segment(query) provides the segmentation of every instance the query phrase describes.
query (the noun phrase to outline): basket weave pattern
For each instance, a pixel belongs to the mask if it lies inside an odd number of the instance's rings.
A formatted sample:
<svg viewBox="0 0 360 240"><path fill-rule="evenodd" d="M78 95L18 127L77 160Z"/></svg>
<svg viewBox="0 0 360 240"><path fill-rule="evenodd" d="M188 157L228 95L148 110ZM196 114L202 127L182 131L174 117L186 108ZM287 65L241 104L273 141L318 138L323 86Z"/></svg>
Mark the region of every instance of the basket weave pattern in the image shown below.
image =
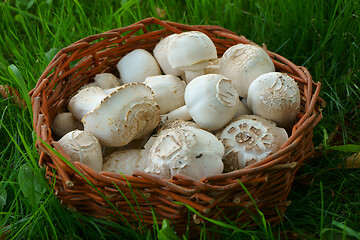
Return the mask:
<svg viewBox="0 0 360 240"><path fill-rule="evenodd" d="M205 178L197 181L182 175L177 175L171 180L162 179L156 176L137 171L131 176L104 172L98 173L78 162L74 162L75 169L68 166L48 145L55 149L70 161L70 158L59 145L52 135L51 128L55 114L65 110L70 97L82 86L87 83L98 73L109 72L117 74L116 64L123 56L135 49L141 48L151 52L159 41L167 35L195 30L200 31L209 36L216 46L219 57L230 47L238 43L255 44L247 39L219 26L192 26L170 22L161 21L155 18L148 18L127 27L117 29L84 38L59 51L42 74L34 89L30 93L33 110L33 126L39 138L36 145L40 153L39 165L46 167L46 176L51 184L55 183L55 193L62 203L70 208L99 218L106 217L116 221L121 221L120 213L135 227L139 226L137 216L147 225L153 225L152 209L157 213L159 223L164 218L171 219L177 231L181 232L185 230L188 224L188 208L175 202L181 202L190 206L206 217L215 219L224 217L238 223L251 222L252 214L257 215L257 208L262 211L268 221L274 225L279 223L282 219L288 204L287 198L296 172L306 158L312 155L314 150L312 140L314 127L322 118L320 106L323 100L319 97L320 83L313 82L310 74L306 68L297 66L282 56L267 50L275 65L276 71L285 72L294 78L300 87L301 97L301 109L296 123L291 130L291 136L279 151L263 160L244 169ZM191 214L191 227L205 220L195 214ZM251 194L250 198L244 187Z"/></svg>

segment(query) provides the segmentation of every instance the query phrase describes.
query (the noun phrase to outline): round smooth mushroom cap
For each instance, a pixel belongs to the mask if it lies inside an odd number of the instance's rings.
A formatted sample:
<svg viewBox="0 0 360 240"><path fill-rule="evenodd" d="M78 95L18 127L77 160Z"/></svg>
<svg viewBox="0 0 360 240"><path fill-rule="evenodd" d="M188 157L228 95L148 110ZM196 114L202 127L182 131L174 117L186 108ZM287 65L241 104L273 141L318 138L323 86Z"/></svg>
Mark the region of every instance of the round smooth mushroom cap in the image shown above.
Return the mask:
<svg viewBox="0 0 360 240"><path fill-rule="evenodd" d="M217 134L217 136L225 146L225 154L223 159L225 172L229 172L237 169L241 169L259 161L274 153L287 141L288 137L287 132L282 128L276 127L275 123L267 120L261 116L253 115L242 115L233 121Z"/></svg>
<svg viewBox="0 0 360 240"><path fill-rule="evenodd" d="M192 119L201 127L208 130L216 130L223 127L232 120L236 113L240 102L238 95L235 88L232 84L231 80L219 74L206 74L198 77L192 80L187 86L185 90L185 102Z"/></svg>
<svg viewBox="0 0 360 240"><path fill-rule="evenodd" d="M194 69L194 65L204 64L205 65L200 67L203 69L207 66L209 60L217 58L217 51L215 45L207 35L201 32L195 31L189 31L177 35L170 43L168 49L168 61L172 67L181 69L185 70L197 70L198 66Z"/></svg>
<svg viewBox="0 0 360 240"><path fill-rule="evenodd" d="M144 151L143 149L124 149L120 150L117 150L109 155L104 159L104 162L102 171L111 172L117 173L125 175L132 175L133 171L138 168L138 164L141 158Z"/></svg>
<svg viewBox="0 0 360 240"><path fill-rule="evenodd" d="M83 126L81 122L74 118L72 114L69 112L64 112L56 114L53 120L52 129L57 136L60 137L64 136L67 133L72 131L76 129L78 129L82 130L83 128Z"/></svg>
<svg viewBox="0 0 360 240"><path fill-rule="evenodd" d="M168 53L168 49L170 42L178 35L176 34L170 34L172 35L167 36L157 43L153 51L154 56L161 68L165 74L170 74L176 76L180 76L184 74L184 71L177 68L173 68L169 63L167 53Z"/></svg>
<svg viewBox="0 0 360 240"><path fill-rule="evenodd" d="M262 74L269 72L274 72L275 70L274 64L268 54L260 47L255 45L249 44L238 44L228 48L220 59L219 73L232 80L233 84L237 90L238 95L242 97L247 97L248 93L248 89L252 81Z"/></svg>
<svg viewBox="0 0 360 240"><path fill-rule="evenodd" d="M204 130L189 126L183 126L185 127L171 128L161 131L156 139L151 146L148 152L145 153L145 157L140 162L139 167L142 171L158 175L163 178L169 179L176 174L180 173L198 180L206 176L222 174L223 168L222 158L224 154L224 147L220 141L212 134Z"/></svg>
<svg viewBox="0 0 360 240"><path fill-rule="evenodd" d="M160 67L154 57L147 51L143 49L135 49L126 55L118 62L117 67L120 73L120 76L124 84L136 82L142 83L146 78L146 77L160 75L161 73Z"/></svg>
<svg viewBox="0 0 360 240"><path fill-rule="evenodd" d="M123 146L135 139L141 138L151 133L158 124L160 120L159 108L149 87L142 83L131 83L123 85L106 97L97 108L85 115L82 120L85 131L93 133L99 140L103 146L114 147L118 147Z"/></svg>
<svg viewBox="0 0 360 240"><path fill-rule="evenodd" d="M105 89L109 89L114 88L121 85L121 84L118 78L114 75L110 73L101 73L96 75L95 74L94 80L97 85L104 90Z"/></svg>
<svg viewBox="0 0 360 240"><path fill-rule="evenodd" d="M100 103L107 95L100 87L88 87L81 90L75 95L71 98L68 105L68 109L77 120L81 121L81 120L85 114L97 107Z"/></svg>
<svg viewBox="0 0 360 240"><path fill-rule="evenodd" d="M80 130L75 130L70 132L65 135L58 141L61 146L69 156L72 162L78 161L88 166L97 172L101 172L103 162L102 153L102 149L100 144L97 138L91 133Z"/></svg>
<svg viewBox="0 0 360 240"><path fill-rule="evenodd" d="M275 72L267 73L260 76L252 82L249 88L249 94L247 100L248 105L254 114L262 116L277 123L280 127L288 127L295 121L300 109L300 90L294 79L285 73Z"/></svg>
<svg viewBox="0 0 360 240"><path fill-rule="evenodd" d="M144 83L151 88L154 94L155 99L158 104L160 108L160 114L164 114L184 105L185 104L184 95L186 84L184 81L182 81L177 77L173 75L159 75L157 76L152 76L145 79Z"/></svg>

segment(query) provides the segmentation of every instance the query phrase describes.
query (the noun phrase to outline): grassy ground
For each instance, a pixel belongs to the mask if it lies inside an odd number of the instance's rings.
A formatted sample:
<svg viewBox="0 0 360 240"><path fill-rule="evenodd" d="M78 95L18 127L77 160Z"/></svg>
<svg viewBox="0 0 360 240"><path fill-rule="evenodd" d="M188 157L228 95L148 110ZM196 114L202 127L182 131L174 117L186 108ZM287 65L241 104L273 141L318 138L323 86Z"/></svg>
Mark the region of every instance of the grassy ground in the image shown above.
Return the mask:
<svg viewBox="0 0 360 240"><path fill-rule="evenodd" d="M356 0L341 1L313 0L293 1L289 0L247 1L206 0L160 1L151 0L147 1L126 0L116 1L87 1L77 0L51 1L17 0L0 2L0 85L8 85L18 90L29 106L28 91L32 89L54 54L62 48L86 36L125 26L150 16L188 24L207 24L220 25L248 38L259 44L266 43L269 49L282 55L299 65L303 65L309 69L315 80L323 82L321 95L328 103L323 112L324 118L314 130L314 144L319 147L319 156L306 163L298 173L289 197L292 203L288 208L283 225L271 231L287 230L312 239L360 239L360 168L343 169L336 166L354 152L359 152L360 120L359 106L360 102L360 3ZM116 239L116 234L107 230L101 220L90 218L64 209L53 195L43 177L44 173L37 165L38 154L35 148L30 108L21 109L9 99L0 99L0 237L13 239ZM262 226L257 230L240 234L228 229L223 237L243 239L245 235L253 239L270 238L270 230ZM157 231L140 234L120 226L111 226L123 233L123 239L152 239ZM344 147L330 148L336 144ZM113 224L105 221L105 225Z"/></svg>

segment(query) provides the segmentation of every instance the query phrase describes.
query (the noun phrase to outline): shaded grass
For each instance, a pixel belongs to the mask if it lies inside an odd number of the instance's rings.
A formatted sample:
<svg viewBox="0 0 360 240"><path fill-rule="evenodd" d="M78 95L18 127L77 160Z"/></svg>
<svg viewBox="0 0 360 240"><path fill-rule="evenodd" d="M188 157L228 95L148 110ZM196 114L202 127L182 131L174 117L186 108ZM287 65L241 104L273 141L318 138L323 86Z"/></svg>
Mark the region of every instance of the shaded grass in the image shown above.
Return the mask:
<svg viewBox="0 0 360 240"><path fill-rule="evenodd" d="M322 81L321 97L326 100L327 106L323 112L324 118L314 130L314 142L316 146L321 143L333 144L327 138L337 125L341 127L336 144L359 144L359 136L360 70L360 5L357 1L309 1L274 0L264 1L210 1L206 0L192 1L188 0L180 1L141 1L134 0L85 2L87 1L41 1L30 4L24 1L9 1L0 3L0 31L0 84L7 84L18 90L24 99L28 99L28 91L32 89L40 75L56 52L62 48L86 36L129 25L137 21L150 16L158 17L156 8L165 9L166 15L163 19L188 24L203 24L220 25L250 39L259 44L266 43L269 49L282 55L299 65L303 65L309 69L315 81ZM122 228L108 221L97 219L64 209L51 192L52 187L43 178L44 172L36 164L38 155L34 145L35 137L33 132L30 107L21 110L9 100L0 99L1 116L0 133L0 159L1 193L6 192L6 201L0 210L0 236L6 233L11 238L42 239L94 239L107 239L118 238L116 231L108 231L108 227L123 232ZM324 155L305 164L299 171L289 198L292 202L287 211L284 223L271 231L289 230L311 238L332 239L341 236L351 236L351 229L360 232L360 220L359 169L340 170L336 167L349 153L321 150ZM46 189L35 202L29 202L19 186L18 173L23 165L29 166L38 180L36 184ZM244 233L222 232L227 238L240 239L252 235L255 240L269 235L261 226L256 230L248 230ZM141 235L126 234L123 239L154 239L153 233L149 232Z"/></svg>

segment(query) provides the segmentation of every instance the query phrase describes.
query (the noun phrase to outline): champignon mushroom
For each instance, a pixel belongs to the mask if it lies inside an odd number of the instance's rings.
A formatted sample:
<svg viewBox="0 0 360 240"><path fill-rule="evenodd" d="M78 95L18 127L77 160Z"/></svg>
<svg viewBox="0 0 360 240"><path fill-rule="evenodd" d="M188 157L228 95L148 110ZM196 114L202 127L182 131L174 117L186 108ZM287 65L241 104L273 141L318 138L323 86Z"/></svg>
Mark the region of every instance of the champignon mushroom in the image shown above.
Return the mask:
<svg viewBox="0 0 360 240"><path fill-rule="evenodd" d="M144 150L142 149L123 149L121 150L117 150L109 155L104 159L104 162L102 171L109 172L120 173L124 175L132 175L133 171L138 168L138 164L142 156L142 154Z"/></svg>
<svg viewBox="0 0 360 240"><path fill-rule="evenodd" d="M96 75L95 74L94 80L97 85L104 90L105 89L115 88L116 87L121 85L120 81L119 80L116 76L110 73L101 73Z"/></svg>
<svg viewBox="0 0 360 240"><path fill-rule="evenodd" d="M154 94L155 99L158 104L160 108L160 114L164 114L169 112L185 104L184 95L186 84L184 81L182 81L177 77L173 75L159 75L157 76L152 76L145 79L144 83L151 88Z"/></svg>
<svg viewBox="0 0 360 240"><path fill-rule="evenodd" d="M189 32L185 32L178 34L170 41L167 54L169 63L173 68L177 68L185 71L186 81L188 83L196 77L204 74L204 69L208 64L209 60L217 58L217 51L215 46L211 39L205 34L201 32L195 31L191 31Z"/></svg>
<svg viewBox="0 0 360 240"><path fill-rule="evenodd" d="M143 49L135 49L126 55L118 62L117 67L120 73L120 76L124 84L135 82L140 82L140 83L144 81L146 77L160 75L161 71L159 66L154 57L147 51Z"/></svg>
<svg viewBox="0 0 360 240"><path fill-rule="evenodd" d="M271 59L264 50L260 47L255 45L249 44L241 44L241 43L228 48L225 52L221 58L220 61L219 73L232 80L237 92L240 97L247 97L249 87L252 81L256 78L262 74L275 71L274 65Z"/></svg>
<svg viewBox="0 0 360 240"><path fill-rule="evenodd" d="M160 120L159 107L156 102L150 87L149 87L142 83L130 83L121 86L107 96L96 108L85 115L82 120L85 131L93 133L99 140L103 146L114 147L118 147L123 146L135 139L141 138L151 133L158 124Z"/></svg>
<svg viewBox="0 0 360 240"><path fill-rule="evenodd" d="M97 172L101 171L103 162L101 145L96 137L91 133L80 130L75 130L66 134L58 141L64 150L69 156L72 162L78 161L88 166Z"/></svg>
<svg viewBox="0 0 360 240"><path fill-rule="evenodd" d="M89 83L84 85L78 90L82 90L89 87L98 87L98 84L95 82L91 82Z"/></svg>
<svg viewBox="0 0 360 240"><path fill-rule="evenodd" d="M67 133L76 129L78 129L82 130L83 128L83 126L81 122L74 118L74 116L69 112L63 112L56 114L53 120L52 127L52 129L57 136L60 137L64 136Z"/></svg>
<svg viewBox="0 0 360 240"><path fill-rule="evenodd" d="M211 133L201 129L190 126L182 126L184 127L167 128L161 131L160 132L155 140L151 145L150 149L144 153L144 157L140 161L139 167L142 171L158 175L162 178L166 178L168 179L178 173L183 174L198 180L206 176L221 174L223 170L223 164L222 159L224 152L224 147L220 141Z"/></svg>
<svg viewBox="0 0 360 240"><path fill-rule="evenodd" d="M227 172L243 168L261 160L273 153L275 153L288 138L287 132L282 128L276 127L275 123L267 120L261 116L251 115L242 115L233 121L218 133L217 132L217 137L221 140L225 147L225 154L223 158L224 166L224 171Z"/></svg>
<svg viewBox="0 0 360 240"><path fill-rule="evenodd" d="M167 36L157 43L153 51L154 56L164 73L168 75L180 76L184 75L184 71L177 68L173 68L170 64L168 60L168 56L167 56L169 44L177 35L178 34L172 34L168 36Z"/></svg>
<svg viewBox="0 0 360 240"><path fill-rule="evenodd" d="M234 118L236 118L242 115L250 115L251 113L251 112L247 106L243 103L243 101L242 99L238 105L238 107L235 115Z"/></svg>
<svg viewBox="0 0 360 240"><path fill-rule="evenodd" d="M288 127L294 122L300 110L300 90L294 79L284 73L276 72L272 72L261 75L252 82L249 88L247 102L249 107L254 114L262 116L277 123L280 127Z"/></svg>
<svg viewBox="0 0 360 240"><path fill-rule="evenodd" d="M185 93L185 105L167 114L161 116L162 122L166 123L176 119L188 120L192 119L202 128L209 130L216 130L221 128L231 121L237 111L240 101L236 91L230 80L223 76L218 74L207 74L195 78L186 86Z"/></svg>
<svg viewBox="0 0 360 240"><path fill-rule="evenodd" d="M100 87L89 87L81 90L75 95L70 99L68 106L69 111L71 112L76 119L80 121L84 115L95 108L107 95Z"/></svg>
<svg viewBox="0 0 360 240"><path fill-rule="evenodd" d="M220 59L218 58L210 60L209 61L209 62L207 66L204 70L204 74L219 74L220 64L219 66L220 62Z"/></svg>

